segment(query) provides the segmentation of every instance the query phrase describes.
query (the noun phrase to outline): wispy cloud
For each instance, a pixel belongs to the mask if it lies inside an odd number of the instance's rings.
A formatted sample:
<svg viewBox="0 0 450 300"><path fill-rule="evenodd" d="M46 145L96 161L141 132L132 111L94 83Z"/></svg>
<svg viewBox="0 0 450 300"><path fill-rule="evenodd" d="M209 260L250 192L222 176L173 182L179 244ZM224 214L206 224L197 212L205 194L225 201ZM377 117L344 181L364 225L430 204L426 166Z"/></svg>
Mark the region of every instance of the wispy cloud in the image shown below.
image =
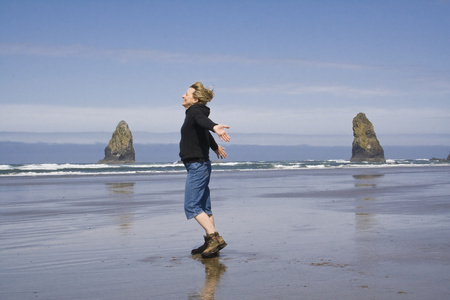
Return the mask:
<svg viewBox="0 0 450 300"><path fill-rule="evenodd" d="M288 94L298 95L307 94L330 94L336 96L358 97L363 96L385 96L399 94L396 92L391 90L374 88L373 89L365 88L361 88L348 86L330 85L325 86L305 86L293 87L286 92Z"/></svg>
<svg viewBox="0 0 450 300"><path fill-rule="evenodd" d="M163 60L169 62L180 61L189 57L185 54L179 53L174 53L148 49L144 50L138 49L112 49L88 47L80 45L62 46L30 45L22 44L0 44L0 55L19 55L34 56L57 57L75 57L96 58L100 57L118 60L124 62L130 60L153 60L158 61Z"/></svg>
<svg viewBox="0 0 450 300"><path fill-rule="evenodd" d="M137 61L153 61L171 63L200 63L221 64L225 63L248 64L280 64L318 68L329 68L351 70L357 70L371 67L361 64L319 61L313 61L298 59L281 59L262 57L252 57L236 55L195 53L179 52L174 52L152 49L124 49L102 48L89 47L81 45L60 46L56 45L16 44L8 44L4 43L0 45L0 55L20 55L33 56L56 57L73 57L96 58L106 58L118 61L122 63Z"/></svg>
<svg viewBox="0 0 450 300"><path fill-rule="evenodd" d="M269 86L254 86L239 88L232 88L225 90L228 92L242 94L261 94L272 93L288 95L303 95L322 94L335 96L358 97L372 97L376 96L380 97L389 96L397 96L401 94L401 92L394 90L378 88L365 88L343 85L307 85L299 83L290 83L288 84L277 84Z"/></svg>
<svg viewBox="0 0 450 300"><path fill-rule="evenodd" d="M184 112L179 106L167 107L85 107L46 105L33 104L0 104L0 128L4 131L58 132L74 132L109 131L116 126L120 120L124 120L128 122L131 128L146 131L157 132L178 131L184 116Z"/></svg>
<svg viewBox="0 0 450 300"><path fill-rule="evenodd" d="M352 136L352 121L358 112L364 112L373 124L378 137L382 140L384 136L395 135L399 136L406 135L420 136L427 135L446 134L447 138L438 142L444 145L450 143L447 127L450 122L450 110L438 108L406 108L390 109L371 106L359 107L327 107L305 108L278 107L274 111L273 107L254 107L232 106L225 107L215 106L211 117L216 123L223 123L231 126L229 131L231 136L236 133L261 133L252 142L260 144L275 144L271 136L262 134L279 134L345 136L351 140ZM184 110L178 106L162 107L158 108L150 107L109 108L101 107L73 107L29 104L25 105L9 104L0 104L0 131L15 132L112 132L120 120L126 120L132 131L143 131L160 133L173 132L178 132L184 118ZM302 144L304 140L289 141L290 144ZM328 142L318 139L313 144L324 144ZM421 144L419 139L415 144ZM396 140L389 143L395 144ZM330 139L334 145L335 141Z"/></svg>
<svg viewBox="0 0 450 300"><path fill-rule="evenodd" d="M242 132L308 134L347 134L352 132L352 119L360 112L366 113L370 121L374 124L376 131L386 134L405 134L409 133L420 134L445 134L450 123L450 108L387 108L365 105L367 106L327 107L317 107L313 108L299 107L284 107L280 106L275 109L271 107L258 107L246 108L241 106L231 107L218 107L214 111L214 118L216 122L227 122L235 131Z"/></svg>

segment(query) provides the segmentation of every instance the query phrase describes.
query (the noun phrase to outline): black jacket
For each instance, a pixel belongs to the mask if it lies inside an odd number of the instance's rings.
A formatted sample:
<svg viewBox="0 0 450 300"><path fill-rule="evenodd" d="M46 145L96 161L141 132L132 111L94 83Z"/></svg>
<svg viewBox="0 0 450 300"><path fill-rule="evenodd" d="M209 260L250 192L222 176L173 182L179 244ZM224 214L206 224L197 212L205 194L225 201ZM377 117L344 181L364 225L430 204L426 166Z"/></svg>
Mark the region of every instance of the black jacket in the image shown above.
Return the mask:
<svg viewBox="0 0 450 300"><path fill-rule="evenodd" d="M194 104L186 110L186 116L183 124L181 128L180 153L179 154L183 162L202 161L209 161L209 148L215 151L219 148L209 131L213 131L213 127L217 124L210 120L208 117L210 113L210 109L206 105L200 104Z"/></svg>

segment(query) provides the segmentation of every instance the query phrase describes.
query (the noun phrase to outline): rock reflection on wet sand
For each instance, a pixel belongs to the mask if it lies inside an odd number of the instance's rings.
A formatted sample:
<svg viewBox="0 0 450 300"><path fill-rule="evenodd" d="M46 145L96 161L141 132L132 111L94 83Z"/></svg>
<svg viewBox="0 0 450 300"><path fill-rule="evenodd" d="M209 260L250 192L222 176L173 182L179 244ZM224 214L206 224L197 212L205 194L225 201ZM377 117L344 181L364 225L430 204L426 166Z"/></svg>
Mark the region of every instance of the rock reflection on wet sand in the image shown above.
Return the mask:
<svg viewBox="0 0 450 300"><path fill-rule="evenodd" d="M115 182L113 183L106 183L107 188L108 187L112 194L133 194L133 188L135 184L135 182Z"/></svg>

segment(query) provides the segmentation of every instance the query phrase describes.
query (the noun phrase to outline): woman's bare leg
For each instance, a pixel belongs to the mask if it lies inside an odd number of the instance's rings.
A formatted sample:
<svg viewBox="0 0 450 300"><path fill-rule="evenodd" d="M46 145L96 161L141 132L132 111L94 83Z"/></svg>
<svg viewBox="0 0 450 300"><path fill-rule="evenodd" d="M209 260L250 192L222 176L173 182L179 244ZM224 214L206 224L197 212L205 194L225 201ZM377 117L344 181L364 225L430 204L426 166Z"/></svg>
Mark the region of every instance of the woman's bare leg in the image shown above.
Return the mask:
<svg viewBox="0 0 450 300"><path fill-rule="evenodd" d="M207 235L215 233L214 219L213 216L209 216L204 212L203 212L198 215L194 217L197 222L202 226L205 231Z"/></svg>

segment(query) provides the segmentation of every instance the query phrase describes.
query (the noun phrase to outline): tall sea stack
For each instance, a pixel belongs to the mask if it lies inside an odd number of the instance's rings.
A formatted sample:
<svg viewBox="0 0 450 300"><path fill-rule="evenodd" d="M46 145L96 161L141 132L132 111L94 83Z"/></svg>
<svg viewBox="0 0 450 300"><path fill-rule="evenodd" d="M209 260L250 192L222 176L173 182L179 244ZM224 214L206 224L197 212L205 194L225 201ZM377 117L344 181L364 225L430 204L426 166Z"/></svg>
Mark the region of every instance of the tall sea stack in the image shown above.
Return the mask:
<svg viewBox="0 0 450 300"><path fill-rule="evenodd" d="M105 156L103 160L98 161L99 164L116 164L135 163L135 151L133 147L133 137L128 125L124 120L120 121L115 130L110 141L105 149Z"/></svg>
<svg viewBox="0 0 450 300"><path fill-rule="evenodd" d="M384 155L384 151L379 142L376 136L372 123L369 121L364 113L359 113L353 120L353 130L354 140L352 146L352 156L350 160L352 162L371 162L382 163L386 162Z"/></svg>

